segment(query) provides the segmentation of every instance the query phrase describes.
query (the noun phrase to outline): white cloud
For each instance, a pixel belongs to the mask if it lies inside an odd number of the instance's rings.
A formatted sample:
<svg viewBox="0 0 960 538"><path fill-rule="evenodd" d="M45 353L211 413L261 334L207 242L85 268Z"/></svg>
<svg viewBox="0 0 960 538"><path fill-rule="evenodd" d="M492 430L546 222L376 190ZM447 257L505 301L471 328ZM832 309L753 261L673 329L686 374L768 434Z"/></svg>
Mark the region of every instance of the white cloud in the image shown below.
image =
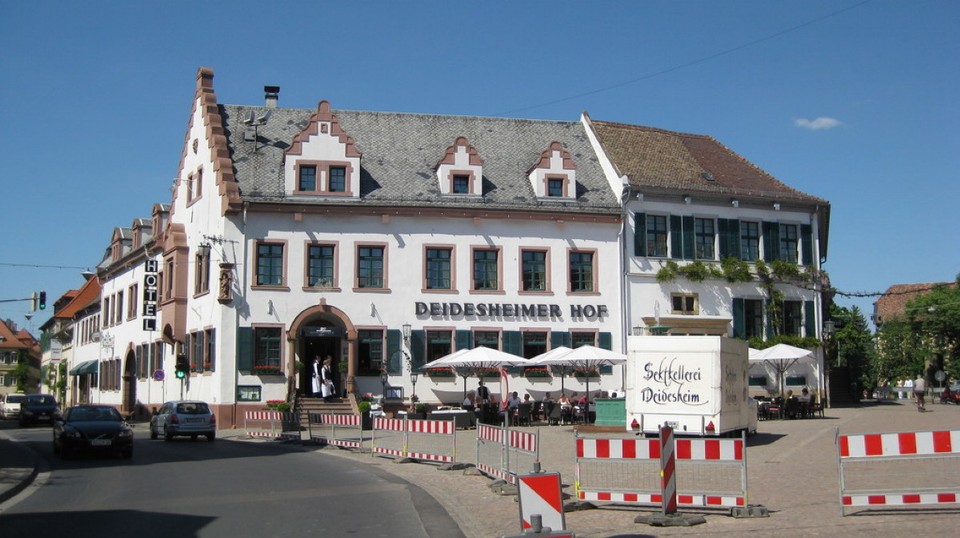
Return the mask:
<svg viewBox="0 0 960 538"><path fill-rule="evenodd" d="M818 117L817 119L811 120L805 118L795 119L795 125L801 127L811 130L831 129L842 125L842 122L836 119L828 117Z"/></svg>

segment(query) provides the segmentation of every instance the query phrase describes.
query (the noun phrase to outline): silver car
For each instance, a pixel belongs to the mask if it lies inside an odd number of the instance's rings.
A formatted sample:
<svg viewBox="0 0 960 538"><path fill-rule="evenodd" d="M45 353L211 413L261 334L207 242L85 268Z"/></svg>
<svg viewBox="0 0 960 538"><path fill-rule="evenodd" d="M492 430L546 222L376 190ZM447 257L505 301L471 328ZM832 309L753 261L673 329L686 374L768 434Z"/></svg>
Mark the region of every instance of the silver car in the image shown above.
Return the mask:
<svg viewBox="0 0 960 538"><path fill-rule="evenodd" d="M170 441L176 436L188 436L195 440L198 436L203 435L211 442L216 439L216 418L205 401L171 401L165 403L150 420L150 439L157 439L161 434L166 441Z"/></svg>
<svg viewBox="0 0 960 538"><path fill-rule="evenodd" d="M17 393L19 394L8 394L0 402L0 415L5 419L12 419L20 417L21 404L26 395Z"/></svg>

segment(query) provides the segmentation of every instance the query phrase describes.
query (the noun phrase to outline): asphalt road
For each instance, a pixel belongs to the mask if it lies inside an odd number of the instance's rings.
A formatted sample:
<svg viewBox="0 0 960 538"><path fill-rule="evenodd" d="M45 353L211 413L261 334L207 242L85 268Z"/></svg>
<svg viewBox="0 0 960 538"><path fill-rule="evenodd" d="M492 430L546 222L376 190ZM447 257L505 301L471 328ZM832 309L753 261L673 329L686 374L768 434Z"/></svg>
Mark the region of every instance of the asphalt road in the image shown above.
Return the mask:
<svg viewBox="0 0 960 538"><path fill-rule="evenodd" d="M110 456L84 457L63 461L52 453L50 427L5 430L40 456L41 470L31 494L0 515L0 527L4 536L65 536L206 537L330 535L459 537L463 535L441 506L423 490L379 469L340 459L319 458L304 449L257 444L183 439L149 441L146 426L138 427L133 459L127 461Z"/></svg>

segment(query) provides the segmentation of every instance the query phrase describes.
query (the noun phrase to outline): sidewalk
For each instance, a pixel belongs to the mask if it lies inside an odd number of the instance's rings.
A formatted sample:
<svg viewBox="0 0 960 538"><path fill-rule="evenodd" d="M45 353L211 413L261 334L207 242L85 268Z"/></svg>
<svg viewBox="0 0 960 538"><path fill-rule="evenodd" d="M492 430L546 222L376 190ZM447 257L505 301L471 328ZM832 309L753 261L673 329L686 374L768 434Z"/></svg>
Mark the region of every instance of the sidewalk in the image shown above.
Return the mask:
<svg viewBox="0 0 960 538"><path fill-rule="evenodd" d="M748 532L758 536L802 535L821 536L912 535L926 533L951 533L960 526L960 506L858 511L848 510L848 517L840 517L835 435L838 427L842 434L960 429L960 406L930 405L927 413L918 413L911 404L894 402L855 408L827 409L825 418L760 422L758 434L747 441L749 504L763 505L771 511L768 518L734 519L724 510L685 510L681 512L704 515L708 523L694 527L653 527L633 522L637 515L656 513L659 509L613 506L565 513L566 526L580 537L707 535ZM338 457L376 466L424 489L441 503L469 538L487 538L519 534L519 507L514 496L500 496L490 489L493 479L459 471L440 471L438 465L414 463L400 464L391 459L333 447L315 448L316 457ZM565 493L573 494L575 433L570 426L540 427L540 461L545 472L560 472ZM8 499L27 486L37 474L33 454L0 431L0 503ZM476 430L458 430L458 461L475 463ZM223 440L276 444L278 448L293 445L300 449L314 449L308 441L304 445L249 438L239 429L218 432ZM960 467L942 471L957 476L960 489ZM600 438L609 434L590 434Z"/></svg>

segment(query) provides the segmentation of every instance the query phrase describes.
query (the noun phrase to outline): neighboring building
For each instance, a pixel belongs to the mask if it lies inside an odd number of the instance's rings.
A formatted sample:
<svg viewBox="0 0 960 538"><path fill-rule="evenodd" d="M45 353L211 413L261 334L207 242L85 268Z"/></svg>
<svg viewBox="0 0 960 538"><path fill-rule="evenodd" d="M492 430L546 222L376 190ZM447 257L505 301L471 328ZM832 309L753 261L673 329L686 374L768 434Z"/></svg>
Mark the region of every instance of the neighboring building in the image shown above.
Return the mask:
<svg viewBox="0 0 960 538"><path fill-rule="evenodd" d="M69 291L56 301L54 314L44 326L44 330L50 335L51 348L57 344L60 348L60 360L66 364L67 377L65 384L62 406L96 402L91 396L91 390L97 386L97 380L100 349L96 341L99 331L101 286L99 277L91 274L79 289Z"/></svg>
<svg viewBox="0 0 960 538"><path fill-rule="evenodd" d="M623 177L630 191L625 200L624 260L626 318L631 321L631 332L648 334L723 335L746 339L788 335L819 338L825 317L821 297L821 264L826 258L830 206L827 201L790 188L710 137L602 121L586 120L610 161L604 165ZM825 386L822 349L818 349L816 364L797 364L786 373L786 386L798 393L805 386L821 392ZM751 390L755 394L770 395L779 390L776 372L760 363L751 367ZM758 266L773 267L778 260L801 268L802 279L797 283L774 278L768 284L758 277ZM683 272L697 267L701 274Z"/></svg>
<svg viewBox="0 0 960 538"><path fill-rule="evenodd" d="M0 320L0 393L7 394L19 392L30 393L39 392L40 378L40 366L41 352L39 342L25 329L19 329L12 320ZM23 372L23 379L21 384L20 376L19 372Z"/></svg>
<svg viewBox="0 0 960 538"><path fill-rule="evenodd" d="M98 373L77 394L131 412L177 397L205 399L215 407L221 428L241 423L243 409L261 409L266 401L310 393L310 361L329 356L335 361L340 391L381 394L384 380L396 395L415 392L425 402L460 403L465 387L462 377L409 376L427 362L460 349L486 345L529 358L560 345L593 344L621 352L632 329L669 324L671 334L721 334L744 337L782 332L816 336L821 319L819 291L774 283L776 309L756 282L692 281L682 277L660 284L655 276L669 260L685 267L695 260L718 262L727 255L744 259L782 259L816 268L825 257L829 204L784 186L709 138L590 120L566 122L335 110L324 100L314 109L277 108L279 88L267 87L264 107L218 104L211 69L201 68L170 205L154 205L152 217L115 230L98 274L102 289L98 300L71 314L73 325L88 321L87 340L73 339L72 371L81 382L87 369ZM514 369L507 380L510 392L584 391L585 379L536 377ZM591 380L590 390L622 390L623 370L618 366ZM187 362L190 372L182 382L173 376L178 358ZM802 373L806 385L820 388L820 369ZM499 382L487 383L500 399Z"/></svg>
<svg viewBox="0 0 960 538"><path fill-rule="evenodd" d="M874 304L873 320L876 328L880 329L884 322L900 317L905 317L907 313L907 303L914 299L931 291L938 286L956 286L955 282L937 283L896 284L889 287L884 293Z"/></svg>

